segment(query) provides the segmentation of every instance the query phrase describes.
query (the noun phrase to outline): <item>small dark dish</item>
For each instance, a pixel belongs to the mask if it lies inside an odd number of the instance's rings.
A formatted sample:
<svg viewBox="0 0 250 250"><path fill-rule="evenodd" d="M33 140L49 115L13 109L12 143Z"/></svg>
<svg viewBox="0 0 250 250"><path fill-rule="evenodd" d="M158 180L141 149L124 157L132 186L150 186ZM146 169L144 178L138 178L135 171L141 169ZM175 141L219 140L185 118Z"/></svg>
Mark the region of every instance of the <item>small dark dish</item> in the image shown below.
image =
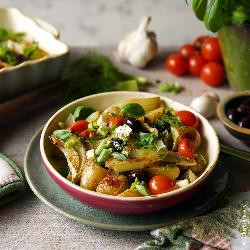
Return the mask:
<svg viewBox="0 0 250 250"><path fill-rule="evenodd" d="M217 114L220 120L224 125L227 130L234 136L239 139L247 143L247 144L250 143L250 91L243 91L241 92L237 92L227 96L220 102L217 108Z"/></svg>

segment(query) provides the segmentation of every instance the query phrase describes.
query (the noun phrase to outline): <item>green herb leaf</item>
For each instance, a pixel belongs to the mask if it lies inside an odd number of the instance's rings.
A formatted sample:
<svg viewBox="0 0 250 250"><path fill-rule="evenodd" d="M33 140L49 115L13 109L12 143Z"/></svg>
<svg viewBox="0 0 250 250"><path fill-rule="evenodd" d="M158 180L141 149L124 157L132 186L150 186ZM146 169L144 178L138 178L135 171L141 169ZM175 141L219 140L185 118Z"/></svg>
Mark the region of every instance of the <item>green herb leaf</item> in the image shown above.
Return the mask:
<svg viewBox="0 0 250 250"><path fill-rule="evenodd" d="M135 117L140 117L144 115L145 113L145 112L142 106L136 103L127 103L129 104L125 104L121 109L121 114L123 115Z"/></svg>
<svg viewBox="0 0 250 250"><path fill-rule="evenodd" d="M70 136L70 137L66 139L65 146L67 148L77 147L81 147L82 145L80 137L76 136Z"/></svg>
<svg viewBox="0 0 250 250"><path fill-rule="evenodd" d="M243 6L238 7L236 10L233 11L232 15L231 20L233 24L240 24L240 25L244 23L248 20L249 16L249 12L248 14L247 11Z"/></svg>
<svg viewBox="0 0 250 250"><path fill-rule="evenodd" d="M66 141L71 135L71 134L70 130L66 129L61 129L63 130L55 130L53 133L54 136L61 140Z"/></svg>
<svg viewBox="0 0 250 250"><path fill-rule="evenodd" d="M29 44L25 46L22 52L22 54L26 60L29 60L30 59L35 55L38 50L38 43L36 42L31 43L33 44Z"/></svg>
<svg viewBox="0 0 250 250"><path fill-rule="evenodd" d="M192 2L192 6L193 10L195 13L198 19L203 20L206 10L207 4L207 0L193 0Z"/></svg>
<svg viewBox="0 0 250 250"><path fill-rule="evenodd" d="M80 105L82 106L78 106L75 110L73 115L76 121L78 120L85 119L91 114L96 111L94 109L89 107L85 105Z"/></svg>
<svg viewBox="0 0 250 250"><path fill-rule="evenodd" d="M178 119L173 110L169 109L167 111L166 109L164 116L160 119L162 119L167 123L168 123L172 126L173 126L177 127L182 125L182 124Z"/></svg>
<svg viewBox="0 0 250 250"><path fill-rule="evenodd" d="M207 29L213 32L215 32L217 31L223 26L224 22L223 2L222 0L221 0L211 0L206 9L206 10L204 18L205 25Z"/></svg>
<svg viewBox="0 0 250 250"><path fill-rule="evenodd" d="M2 28L0 28L0 42L6 41L9 40L15 41L17 42L21 40L25 34L26 33L20 32L14 32L10 30Z"/></svg>
<svg viewBox="0 0 250 250"><path fill-rule="evenodd" d="M139 137L135 144L136 144L137 147L147 149L156 149L157 139L157 138L154 134L150 133L146 133L140 132Z"/></svg>
<svg viewBox="0 0 250 250"><path fill-rule="evenodd" d="M0 59L10 65L16 65L16 59L15 55L13 55L11 51L8 47L3 41L1 44L0 42Z"/></svg>
<svg viewBox="0 0 250 250"><path fill-rule="evenodd" d="M137 177L136 178L134 182L133 184L132 182L131 189L132 189L136 188L138 191L139 192L143 195L146 196L151 196L151 194L147 187L146 183L143 181L139 181Z"/></svg>

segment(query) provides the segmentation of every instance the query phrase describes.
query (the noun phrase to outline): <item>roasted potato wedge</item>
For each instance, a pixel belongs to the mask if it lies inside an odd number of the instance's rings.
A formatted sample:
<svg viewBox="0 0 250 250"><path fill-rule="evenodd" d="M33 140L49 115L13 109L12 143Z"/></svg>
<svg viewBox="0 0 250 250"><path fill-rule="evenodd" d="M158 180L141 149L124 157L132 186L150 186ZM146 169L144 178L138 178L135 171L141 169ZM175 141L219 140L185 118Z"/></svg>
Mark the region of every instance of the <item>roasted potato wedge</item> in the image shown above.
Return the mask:
<svg viewBox="0 0 250 250"><path fill-rule="evenodd" d="M143 195L135 188L132 188L128 189L123 192L119 194L118 195L118 196L123 197L142 197Z"/></svg>
<svg viewBox="0 0 250 250"><path fill-rule="evenodd" d="M118 173L134 170L142 169L151 165L158 161L158 159L154 157L143 157L145 158L140 158L132 159L124 161L120 161L116 159L109 159L105 164L106 167L113 170Z"/></svg>
<svg viewBox="0 0 250 250"><path fill-rule="evenodd" d="M162 116L164 113L164 107L159 107L159 108L152 110L148 112L142 117L141 117L138 119L142 122L146 122L152 125L158 118L162 117Z"/></svg>
<svg viewBox="0 0 250 250"><path fill-rule="evenodd" d="M95 162L91 161L86 161L86 164L85 162L84 167L82 172L82 176L80 184L80 186L86 189L91 190L96 190L97 187L100 182L108 175L109 171L97 165Z"/></svg>
<svg viewBox="0 0 250 250"><path fill-rule="evenodd" d="M96 189L96 192L102 193L104 194L113 195L115 196L125 191L128 187L128 180L126 176L118 174L111 174L113 175L106 176L98 185Z"/></svg>

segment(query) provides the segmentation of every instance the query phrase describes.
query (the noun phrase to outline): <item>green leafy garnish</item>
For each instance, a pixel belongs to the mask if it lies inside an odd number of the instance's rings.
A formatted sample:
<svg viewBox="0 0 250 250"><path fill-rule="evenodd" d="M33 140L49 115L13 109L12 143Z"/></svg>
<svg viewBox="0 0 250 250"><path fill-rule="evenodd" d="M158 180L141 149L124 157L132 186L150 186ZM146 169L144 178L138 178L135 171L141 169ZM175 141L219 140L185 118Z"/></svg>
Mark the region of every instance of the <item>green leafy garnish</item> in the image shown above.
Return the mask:
<svg viewBox="0 0 250 250"><path fill-rule="evenodd" d="M172 126L177 127L182 125L182 123L178 120L177 116L176 116L174 111L170 109L167 109L165 112L164 116L162 118L158 119L157 119L155 123L158 125L163 127L166 123L170 124Z"/></svg>
<svg viewBox="0 0 250 250"><path fill-rule="evenodd" d="M28 60L32 58L37 52L39 50L38 45L38 43L36 42L32 42L34 43L25 46L22 52L22 54L26 60Z"/></svg>
<svg viewBox="0 0 250 250"><path fill-rule="evenodd" d="M145 112L142 106L136 103L129 103L122 106L121 110L121 114L127 116L136 117L140 117L144 115L145 113Z"/></svg>
<svg viewBox="0 0 250 250"><path fill-rule="evenodd" d="M25 34L24 32L14 32L8 29L0 28L0 42L7 41L7 40L11 40L17 42L18 42L22 39Z"/></svg>
<svg viewBox="0 0 250 250"><path fill-rule="evenodd" d="M182 87L177 83L161 83L159 86L159 90L162 92L167 92L175 94L175 95L180 93L181 91L182 93L183 88L184 87Z"/></svg>
<svg viewBox="0 0 250 250"><path fill-rule="evenodd" d="M70 137L66 139L65 146L67 148L77 147L81 147L82 145L80 137L74 136L70 136Z"/></svg>
<svg viewBox="0 0 250 250"><path fill-rule="evenodd" d="M92 108L85 105L80 105L82 106L78 106L75 110L73 114L74 117L76 121L78 120L85 119L91 114L96 111Z"/></svg>
<svg viewBox="0 0 250 250"><path fill-rule="evenodd" d="M10 65L15 65L16 63L16 58L15 56L8 47L5 43L0 43L0 59Z"/></svg>
<svg viewBox="0 0 250 250"><path fill-rule="evenodd" d="M74 63L71 68L71 73L68 78L64 80L65 96L68 101L70 101L87 95L104 92L110 91L125 90L132 90L130 91L138 90L137 83L136 77L122 72L112 63L110 59L104 55L94 52L90 52L82 58ZM136 81L130 81L128 80L136 80Z"/></svg>
<svg viewBox="0 0 250 250"><path fill-rule="evenodd" d="M157 139L157 138L154 134L150 133L146 133L140 132L139 137L135 144L136 144L137 147L147 149L156 149Z"/></svg>
<svg viewBox="0 0 250 250"><path fill-rule="evenodd" d="M132 189L136 188L138 191L140 193L145 196L151 196L151 194L147 187L146 183L143 181L139 181L137 177L134 182L133 184L132 182L131 189Z"/></svg>
<svg viewBox="0 0 250 250"><path fill-rule="evenodd" d="M71 135L71 134L70 130L66 129L61 129L63 130L55 130L53 133L54 136L61 140L66 141Z"/></svg>

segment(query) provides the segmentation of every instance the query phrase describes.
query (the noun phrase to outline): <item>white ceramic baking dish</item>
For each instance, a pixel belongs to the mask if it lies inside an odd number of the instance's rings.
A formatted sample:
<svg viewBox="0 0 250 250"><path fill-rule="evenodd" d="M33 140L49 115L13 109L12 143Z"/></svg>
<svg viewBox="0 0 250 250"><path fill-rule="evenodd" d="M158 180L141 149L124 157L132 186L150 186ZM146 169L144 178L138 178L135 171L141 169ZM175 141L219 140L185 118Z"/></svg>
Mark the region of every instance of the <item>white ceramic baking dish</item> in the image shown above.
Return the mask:
<svg viewBox="0 0 250 250"><path fill-rule="evenodd" d="M53 26L42 20L28 17L23 14L18 9L12 8L2 8L0 11L0 27L13 30L15 32L26 32L26 38L30 41L37 41L39 47L48 53L48 55L39 59L30 61L26 61L16 66L0 69L0 103L4 101L22 94L29 91L47 84L60 78L67 61L69 50L66 44L58 40L59 32Z"/></svg>

